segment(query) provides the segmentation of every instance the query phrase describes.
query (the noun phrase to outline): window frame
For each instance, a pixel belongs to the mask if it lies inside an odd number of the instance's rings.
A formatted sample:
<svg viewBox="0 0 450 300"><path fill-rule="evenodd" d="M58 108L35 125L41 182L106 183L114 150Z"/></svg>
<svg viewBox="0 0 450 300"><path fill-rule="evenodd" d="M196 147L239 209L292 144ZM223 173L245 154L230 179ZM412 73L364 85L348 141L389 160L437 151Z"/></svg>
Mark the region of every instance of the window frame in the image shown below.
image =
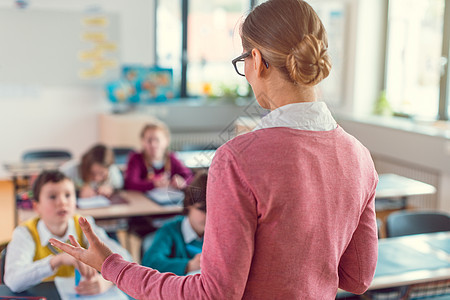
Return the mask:
<svg viewBox="0 0 450 300"><path fill-rule="evenodd" d="M188 29L189 1L189 0L181 0L182 31L181 72L180 92L179 97L182 98L186 98L195 97L187 94L187 72L189 63L188 60L188 35L187 37ZM157 27L157 10L159 1L163 0L154 0L154 24L155 22L154 31L155 29L154 36L155 37L154 44L154 60L155 64L158 64L157 45L157 36L158 32ZM249 8L252 9L258 4L256 0L246 0L249 4Z"/></svg>

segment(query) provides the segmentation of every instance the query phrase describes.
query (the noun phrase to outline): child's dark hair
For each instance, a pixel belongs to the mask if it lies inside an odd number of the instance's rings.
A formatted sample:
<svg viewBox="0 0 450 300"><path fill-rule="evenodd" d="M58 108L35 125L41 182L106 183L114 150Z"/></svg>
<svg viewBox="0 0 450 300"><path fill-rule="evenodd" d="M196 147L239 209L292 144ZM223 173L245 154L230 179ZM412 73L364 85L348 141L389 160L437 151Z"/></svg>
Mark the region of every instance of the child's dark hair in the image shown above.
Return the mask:
<svg viewBox="0 0 450 300"><path fill-rule="evenodd" d="M33 199L37 202L39 202L39 198L42 187L48 182L57 183L67 179L71 180L65 175L65 174L58 170L45 170L40 173L40 174L35 180L32 187Z"/></svg>
<svg viewBox="0 0 450 300"><path fill-rule="evenodd" d="M92 165L96 163L108 169L114 162L114 154L112 150L105 145L101 144L96 144L83 155L81 161L79 168L80 170L81 179L85 182L90 182L91 170Z"/></svg>
<svg viewBox="0 0 450 300"><path fill-rule="evenodd" d="M188 186L185 191L184 208L183 214L187 214L190 207L193 206L205 212L206 212L206 196L207 176L207 172L201 171L196 174L192 182Z"/></svg>

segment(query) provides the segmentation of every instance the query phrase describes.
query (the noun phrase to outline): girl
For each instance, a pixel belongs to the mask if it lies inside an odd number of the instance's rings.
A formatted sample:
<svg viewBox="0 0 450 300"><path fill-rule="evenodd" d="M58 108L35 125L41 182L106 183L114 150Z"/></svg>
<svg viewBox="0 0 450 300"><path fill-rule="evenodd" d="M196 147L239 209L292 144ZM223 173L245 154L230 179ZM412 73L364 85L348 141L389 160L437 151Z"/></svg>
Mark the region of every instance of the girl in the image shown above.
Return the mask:
<svg viewBox="0 0 450 300"><path fill-rule="evenodd" d="M82 156L81 163L68 162L60 168L67 176L73 180L79 193L79 198L86 198L98 195L102 195L106 197L110 197L114 191L123 188L123 177L121 171L114 163L114 155L112 150L106 146L101 144L97 144L90 149Z"/></svg>
<svg viewBox="0 0 450 300"><path fill-rule="evenodd" d="M173 187L177 189L184 189L192 176L192 172L179 161L168 149L170 142L170 134L169 130L165 124L161 122L156 122L145 125L141 131L140 137L141 139L142 151L138 153L132 153L129 158L125 178L125 189L137 190L143 192L148 191L156 187Z"/></svg>

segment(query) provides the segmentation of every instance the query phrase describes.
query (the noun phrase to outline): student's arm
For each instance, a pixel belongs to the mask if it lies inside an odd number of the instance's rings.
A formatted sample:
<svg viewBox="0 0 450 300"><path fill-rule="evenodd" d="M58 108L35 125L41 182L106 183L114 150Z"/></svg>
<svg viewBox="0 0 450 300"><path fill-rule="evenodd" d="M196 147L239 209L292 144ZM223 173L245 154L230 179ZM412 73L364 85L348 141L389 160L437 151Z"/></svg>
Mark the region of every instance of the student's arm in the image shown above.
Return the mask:
<svg viewBox="0 0 450 300"><path fill-rule="evenodd" d="M142 157L139 153L135 153L129 159L125 176L124 187L129 190L135 190L143 192L150 190L154 188L153 182L148 180L146 176L147 176L147 171L143 161L142 162Z"/></svg>
<svg viewBox="0 0 450 300"><path fill-rule="evenodd" d="M174 240L173 234L164 227L162 227L156 232L154 240L150 248L146 252L143 257L142 261L142 265L153 268L161 272L171 272L177 275L185 275L187 265L190 259L186 257L170 257L171 252L173 251L176 246Z"/></svg>
<svg viewBox="0 0 450 300"><path fill-rule="evenodd" d="M377 260L378 245L377 232L374 201L375 203L375 184L370 199L361 216L359 224L346 250L342 256L338 267L339 279L339 288L343 289L352 293L361 294L365 292L372 282L375 271Z"/></svg>
<svg viewBox="0 0 450 300"><path fill-rule="evenodd" d="M32 237L28 230L23 226L18 226L13 233L12 240L8 243L5 265L5 269L4 280L6 285L14 292L20 292L40 283L44 279L54 274L54 271L51 266L50 261L54 256L51 255L43 259L37 261L33 261L36 247Z"/></svg>
<svg viewBox="0 0 450 300"><path fill-rule="evenodd" d="M174 153L171 153L170 156L172 167L172 175L178 175L182 177L186 182L188 184L192 181L193 177L193 175L192 171L188 168L178 159L176 157Z"/></svg>
<svg viewBox="0 0 450 300"><path fill-rule="evenodd" d="M122 189L124 185L124 181L122 173L118 166L113 164L109 167L108 182L114 189Z"/></svg>
<svg viewBox="0 0 450 300"><path fill-rule="evenodd" d="M94 220L92 217L88 216L86 217L85 217L91 225L94 232L105 245L115 253L117 253L121 255L124 259L130 262L134 261L133 260L130 253L124 248L116 241L109 237L104 229L96 225ZM88 243L86 237L84 237L84 241L87 245Z"/></svg>

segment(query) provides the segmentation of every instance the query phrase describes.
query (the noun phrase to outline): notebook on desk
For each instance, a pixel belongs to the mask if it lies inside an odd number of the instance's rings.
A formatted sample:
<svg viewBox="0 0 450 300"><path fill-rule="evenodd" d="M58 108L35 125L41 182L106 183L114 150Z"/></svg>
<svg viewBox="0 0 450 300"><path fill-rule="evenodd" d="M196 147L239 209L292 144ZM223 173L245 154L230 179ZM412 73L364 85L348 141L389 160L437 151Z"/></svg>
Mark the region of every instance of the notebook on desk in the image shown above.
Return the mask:
<svg viewBox="0 0 450 300"><path fill-rule="evenodd" d="M97 208L106 207L111 205L111 201L107 198L104 196L99 195L95 196L86 198L78 198L77 201L77 205L79 209L86 209Z"/></svg>
<svg viewBox="0 0 450 300"><path fill-rule="evenodd" d="M170 188L155 188L147 192L146 195L152 200L161 205L182 205L184 198L184 192L181 191L173 188L168 187Z"/></svg>
<svg viewBox="0 0 450 300"><path fill-rule="evenodd" d="M75 281L73 277L55 277L55 284L61 299L64 300L72 300L70 299L77 300L88 299L92 300L96 299L99 300L106 299L111 300L109 299L120 300L129 300L128 296L123 292L116 287L118 286L113 286L106 291L100 294L95 295L91 295L85 296L76 294L74 287L75 287Z"/></svg>
<svg viewBox="0 0 450 300"><path fill-rule="evenodd" d="M84 209L99 208L117 204L124 204L128 203L127 200L123 198L120 194L116 193L110 197L108 198L104 196L98 195L93 197L83 198L78 198L77 201L77 205L79 209Z"/></svg>

